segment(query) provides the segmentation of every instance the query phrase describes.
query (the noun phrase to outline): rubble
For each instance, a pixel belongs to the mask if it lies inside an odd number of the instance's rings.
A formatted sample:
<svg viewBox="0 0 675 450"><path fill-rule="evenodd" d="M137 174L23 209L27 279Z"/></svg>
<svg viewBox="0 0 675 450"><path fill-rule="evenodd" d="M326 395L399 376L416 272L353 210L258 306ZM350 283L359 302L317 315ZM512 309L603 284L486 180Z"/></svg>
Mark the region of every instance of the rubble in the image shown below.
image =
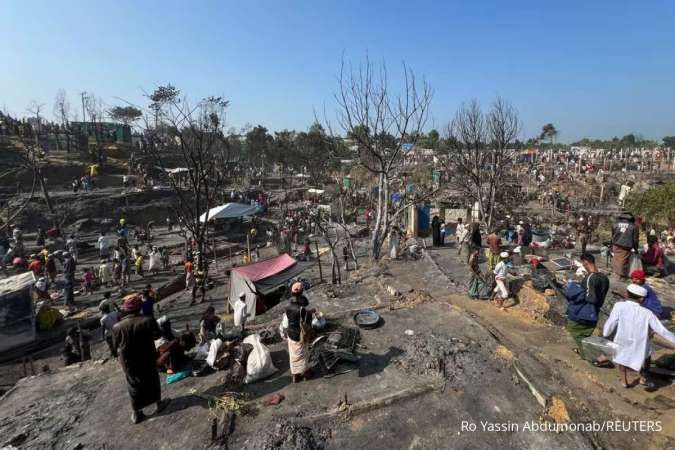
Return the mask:
<svg viewBox="0 0 675 450"><path fill-rule="evenodd" d="M395 298L391 301L390 309L394 310L404 308L412 308L420 304L430 302L434 300L432 296L428 292L424 290L413 290L413 291L404 296Z"/></svg>
<svg viewBox="0 0 675 450"><path fill-rule="evenodd" d="M414 374L428 376L439 376L446 379L456 381L466 380L480 371L478 363L478 357L479 344L472 341L466 342L461 339L445 335L425 334L419 334L406 337L408 338L402 348L404 354L396 360L397 365L403 370Z"/></svg>
<svg viewBox="0 0 675 450"><path fill-rule="evenodd" d="M323 433L318 433L310 427L299 425L284 421L272 425L267 429L255 434L243 444L242 450L270 450L274 449L285 450L320 450L326 448L327 436Z"/></svg>

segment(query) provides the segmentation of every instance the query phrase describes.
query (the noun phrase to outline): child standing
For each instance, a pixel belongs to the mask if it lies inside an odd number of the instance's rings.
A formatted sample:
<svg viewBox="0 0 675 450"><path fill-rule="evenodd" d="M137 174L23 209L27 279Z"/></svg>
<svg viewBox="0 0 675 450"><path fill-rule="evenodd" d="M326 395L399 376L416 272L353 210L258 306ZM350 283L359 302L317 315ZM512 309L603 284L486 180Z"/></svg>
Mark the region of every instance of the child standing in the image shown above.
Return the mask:
<svg viewBox="0 0 675 450"><path fill-rule="evenodd" d="M112 268L110 263L105 259L101 259L101 261L98 270L98 276L102 285L109 286L112 281Z"/></svg>
<svg viewBox="0 0 675 450"><path fill-rule="evenodd" d="M82 280L83 282L84 293L89 296L93 291L93 285L95 278L93 271L89 268L85 268L84 271Z"/></svg>
<svg viewBox="0 0 675 450"><path fill-rule="evenodd" d="M115 285L119 285L121 284L122 272L122 268L119 260L114 258L113 263L113 284Z"/></svg>
<svg viewBox="0 0 675 450"><path fill-rule="evenodd" d="M143 254L139 252L136 257L135 262L136 275L137 273L142 279L144 275L143 270L143 263L144 259Z"/></svg>

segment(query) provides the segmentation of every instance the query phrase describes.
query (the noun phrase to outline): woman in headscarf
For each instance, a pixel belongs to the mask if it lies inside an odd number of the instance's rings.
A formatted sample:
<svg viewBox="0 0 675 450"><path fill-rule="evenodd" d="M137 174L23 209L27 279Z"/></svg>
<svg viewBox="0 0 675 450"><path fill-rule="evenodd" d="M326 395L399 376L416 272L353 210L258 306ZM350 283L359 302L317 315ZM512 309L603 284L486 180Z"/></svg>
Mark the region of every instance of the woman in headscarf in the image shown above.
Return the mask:
<svg viewBox="0 0 675 450"><path fill-rule="evenodd" d="M471 233L469 239L469 250L467 258L475 251L478 249L479 253L482 246L482 240L480 231L480 227L479 223L475 222L471 226Z"/></svg>
<svg viewBox="0 0 675 450"><path fill-rule="evenodd" d="M438 216L434 216L432 220L431 226L432 230L432 236L433 246L439 246L440 244L440 220Z"/></svg>
<svg viewBox="0 0 675 450"><path fill-rule="evenodd" d="M479 250L474 250L470 255L468 264L471 275L468 287L468 294L471 298L478 299L490 299L490 290L481 273L478 262L479 254Z"/></svg>

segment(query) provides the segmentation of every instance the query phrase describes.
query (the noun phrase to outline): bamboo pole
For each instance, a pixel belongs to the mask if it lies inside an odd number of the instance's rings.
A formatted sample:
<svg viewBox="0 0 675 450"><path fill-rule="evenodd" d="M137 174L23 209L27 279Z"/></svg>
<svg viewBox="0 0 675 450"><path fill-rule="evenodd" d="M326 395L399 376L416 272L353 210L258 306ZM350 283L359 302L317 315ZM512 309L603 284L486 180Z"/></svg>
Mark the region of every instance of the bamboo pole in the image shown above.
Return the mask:
<svg viewBox="0 0 675 450"><path fill-rule="evenodd" d="M317 260L319 269L320 281L323 282L323 276L322 269L321 258L319 250L318 242L316 241L315 240L315 245L317 256Z"/></svg>

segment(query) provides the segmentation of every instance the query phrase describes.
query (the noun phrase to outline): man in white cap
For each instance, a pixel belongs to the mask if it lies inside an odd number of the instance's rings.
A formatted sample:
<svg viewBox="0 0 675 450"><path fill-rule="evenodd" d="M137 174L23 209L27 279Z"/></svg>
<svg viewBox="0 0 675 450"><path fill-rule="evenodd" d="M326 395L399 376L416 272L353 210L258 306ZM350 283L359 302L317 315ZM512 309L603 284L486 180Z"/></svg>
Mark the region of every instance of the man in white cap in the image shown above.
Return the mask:
<svg viewBox="0 0 675 450"><path fill-rule="evenodd" d="M619 365L623 387L627 388L635 384L635 381L629 384L627 372L629 368L639 373L641 377L636 382L648 388L655 387L646 377L645 362L649 363L649 339L650 331L675 344L675 334L669 331L650 310L641 306L648 292L644 287L636 284L627 285L626 300L615 304L608 319L604 324L603 337L609 337L616 331L613 341L616 345L616 350L612 360Z"/></svg>
<svg viewBox="0 0 675 450"><path fill-rule="evenodd" d="M241 292L238 297L238 299L234 307L234 327L241 327L242 335L243 335L246 323L246 321L249 316L247 312L246 297L246 292Z"/></svg>
<svg viewBox="0 0 675 450"><path fill-rule="evenodd" d="M498 293L499 297L495 304L501 309L504 310L503 303L509 296L508 289L506 286L506 281L507 269L506 262L509 257L509 253L505 251L499 254L500 260L495 266L493 271L495 278L496 285L493 291L493 300Z"/></svg>

